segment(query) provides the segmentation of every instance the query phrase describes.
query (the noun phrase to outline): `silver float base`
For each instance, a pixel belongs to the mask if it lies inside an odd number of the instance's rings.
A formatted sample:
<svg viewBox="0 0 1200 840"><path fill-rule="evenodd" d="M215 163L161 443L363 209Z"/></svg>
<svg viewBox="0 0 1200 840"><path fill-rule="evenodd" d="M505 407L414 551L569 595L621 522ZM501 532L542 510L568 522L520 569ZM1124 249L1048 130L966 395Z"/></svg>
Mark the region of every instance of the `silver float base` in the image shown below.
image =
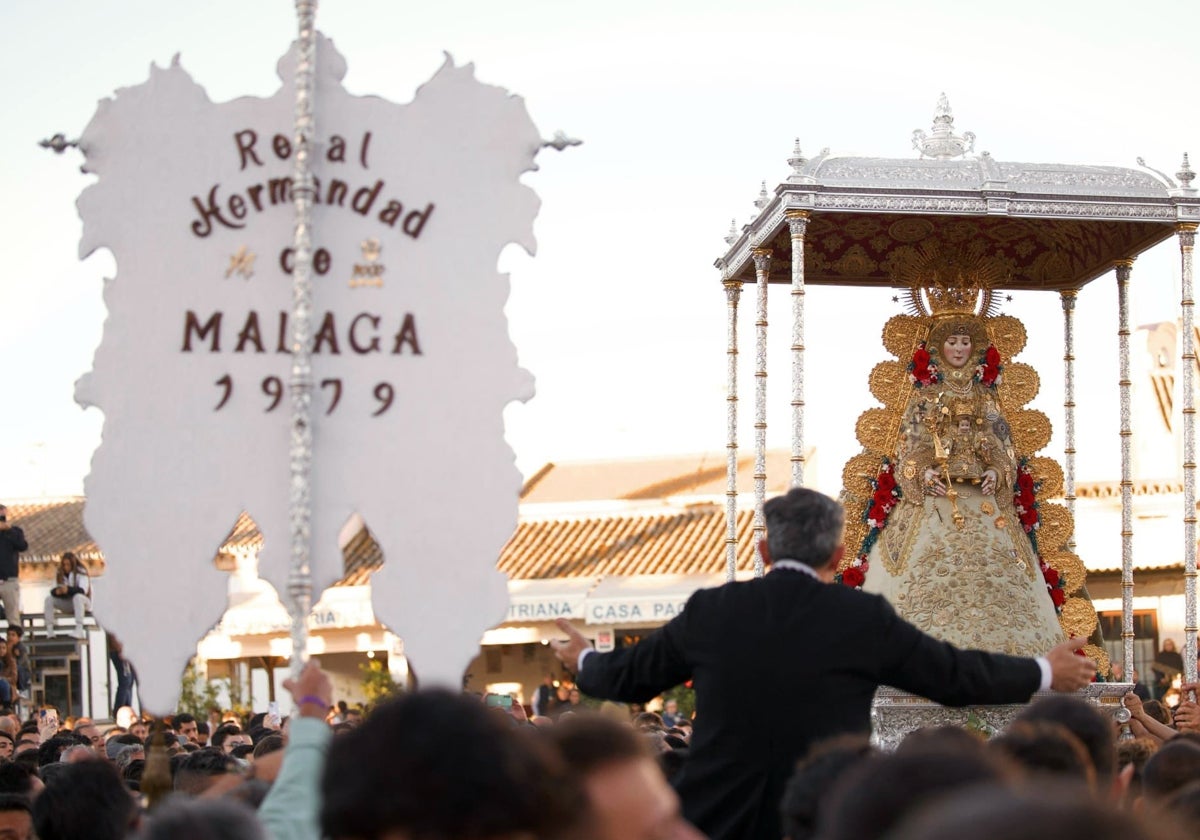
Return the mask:
<svg viewBox="0 0 1200 840"><path fill-rule="evenodd" d="M873 744L884 750L894 750L908 733L920 729L947 725L977 730L988 736L1002 731L1029 704L991 705L956 708L946 707L921 697L888 687L881 687L877 692L873 703L872 714ZM1133 690L1132 684L1120 683L1094 683L1075 695L1098 706L1107 714L1116 709L1125 693ZM1056 692L1038 692L1030 702Z"/></svg>

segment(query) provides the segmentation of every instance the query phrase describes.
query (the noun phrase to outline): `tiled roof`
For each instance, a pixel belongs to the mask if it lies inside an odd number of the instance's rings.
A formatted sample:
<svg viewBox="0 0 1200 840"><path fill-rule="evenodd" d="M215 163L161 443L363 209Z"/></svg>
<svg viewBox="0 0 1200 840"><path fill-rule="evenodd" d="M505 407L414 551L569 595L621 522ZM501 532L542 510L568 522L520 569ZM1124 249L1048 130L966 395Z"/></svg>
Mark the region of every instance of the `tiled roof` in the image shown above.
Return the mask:
<svg viewBox="0 0 1200 840"><path fill-rule="evenodd" d="M22 555L22 563L55 563L64 552L70 551L83 560L92 572L103 570L103 558L97 546L85 529L82 516L84 500L81 496L30 503L7 503L7 514L9 522L21 528L29 545L28 551Z"/></svg>
<svg viewBox="0 0 1200 840"><path fill-rule="evenodd" d="M723 496L726 491L726 454L715 453L634 459L615 459L545 465L526 481L521 496L522 504L623 500L653 500L679 496ZM766 459L767 491L769 495L786 491L791 483L790 450L768 450ZM753 492L754 455L752 450L742 450L738 462L738 490L743 493Z"/></svg>
<svg viewBox="0 0 1200 840"><path fill-rule="evenodd" d="M675 510L581 518L522 521L502 553L497 567L512 578L531 579L621 575L718 573L724 571L725 514L723 509L712 504ZM753 566L752 511L741 511L738 516L738 569L747 569Z"/></svg>

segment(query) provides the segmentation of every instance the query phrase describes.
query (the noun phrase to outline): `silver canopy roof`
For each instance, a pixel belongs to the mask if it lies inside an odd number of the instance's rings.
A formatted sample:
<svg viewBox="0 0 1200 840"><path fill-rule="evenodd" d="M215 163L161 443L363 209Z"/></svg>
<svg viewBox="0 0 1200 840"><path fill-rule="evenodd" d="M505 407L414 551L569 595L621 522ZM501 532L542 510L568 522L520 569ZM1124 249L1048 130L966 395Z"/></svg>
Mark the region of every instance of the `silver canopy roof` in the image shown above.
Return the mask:
<svg viewBox="0 0 1200 840"><path fill-rule="evenodd" d="M788 162L793 173L769 195L764 184L754 221L725 239L731 247L716 263L724 279L754 281L753 249L766 248L784 265L790 264L792 243L787 216L791 210L810 213L805 240L805 283L906 286L915 252L957 248L966 242L1005 269L996 289L1075 289L1108 272L1116 260L1129 259L1171 236L1180 222L1200 223L1200 199L1186 155L1175 180L1164 174L1118 167L1001 162L984 153L972 157L975 136L954 134L952 114L943 94L931 133L913 132L917 160L830 156L827 150L808 161L797 148ZM778 282L790 282L790 271L774 269L771 276Z"/></svg>

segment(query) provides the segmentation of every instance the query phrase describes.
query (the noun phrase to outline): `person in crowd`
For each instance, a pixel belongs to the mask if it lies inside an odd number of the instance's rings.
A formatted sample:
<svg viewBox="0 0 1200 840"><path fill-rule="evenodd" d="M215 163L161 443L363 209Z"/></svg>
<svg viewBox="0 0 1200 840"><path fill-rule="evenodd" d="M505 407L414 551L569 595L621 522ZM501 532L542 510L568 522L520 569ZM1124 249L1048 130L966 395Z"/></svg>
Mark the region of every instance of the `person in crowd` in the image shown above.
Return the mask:
<svg viewBox="0 0 1200 840"><path fill-rule="evenodd" d="M130 724L129 729L130 734L134 735L145 744L149 734L149 726L147 722L140 719L136 719Z"/></svg>
<svg viewBox="0 0 1200 840"><path fill-rule="evenodd" d="M184 755L173 775L173 787L176 792L197 796L206 792L224 778L230 776L240 777L240 766L234 758L217 748L198 748L196 752Z"/></svg>
<svg viewBox="0 0 1200 840"><path fill-rule="evenodd" d="M116 675L116 685L113 702L114 716L121 708L133 706L133 688L136 681L136 672L130 662L123 655L123 647L120 641L111 633L106 633L110 662Z"/></svg>
<svg viewBox="0 0 1200 840"><path fill-rule="evenodd" d="M54 777L46 780L45 788L34 801L32 811L34 829L39 840L124 840L132 829L136 828L139 814L136 804L112 766L104 761L84 761L62 766Z"/></svg>
<svg viewBox="0 0 1200 840"><path fill-rule="evenodd" d="M31 803L29 799L25 796L13 793L0 793L0 840L34 840Z"/></svg>
<svg viewBox="0 0 1200 840"><path fill-rule="evenodd" d="M1120 811L1081 793L1077 786L1061 783L1013 788L998 786L961 790L917 808L896 830L887 836L887 840L1061 840L1183 840L1187 837L1165 822L1140 819L1130 813Z"/></svg>
<svg viewBox="0 0 1200 840"><path fill-rule="evenodd" d="M556 702L554 679L553 674L545 674L542 682L535 691L532 702L532 712L534 716L548 716Z"/></svg>
<svg viewBox="0 0 1200 840"><path fill-rule="evenodd" d="M19 566L19 555L29 547L22 529L8 521L8 511L6 505L0 504L0 602L3 606L8 627L21 626Z"/></svg>
<svg viewBox="0 0 1200 840"><path fill-rule="evenodd" d="M978 742L969 749L963 749L961 741L952 746L936 740L862 762L843 777L827 805L822 811L818 834L824 840L860 840L884 837L918 808L954 791L987 784L1009 784L1016 780L1015 770L1007 761L986 752Z"/></svg>
<svg viewBox="0 0 1200 840"><path fill-rule="evenodd" d="M87 639L87 634L84 625L84 616L92 605L92 592L89 573L73 552L68 551L62 555L56 574L55 586L51 590L45 601L44 608L47 637L51 639L56 638L55 615L57 611L73 613L75 621L74 629L69 634L75 639Z"/></svg>
<svg viewBox="0 0 1200 840"><path fill-rule="evenodd" d="M812 840L816 837L822 809L839 781L848 771L877 754L867 737L859 735L838 736L816 744L798 764L794 773L786 785L780 806L782 818L783 835L786 840Z"/></svg>
<svg viewBox="0 0 1200 840"><path fill-rule="evenodd" d="M667 699L664 704L662 715L662 720L666 728L674 727L682 717L679 713L677 700L673 699Z"/></svg>
<svg viewBox="0 0 1200 840"><path fill-rule="evenodd" d="M1200 779L1200 744L1185 738L1177 738L1163 745L1148 760L1143 771L1142 795L1148 804L1155 805L1190 783Z"/></svg>
<svg viewBox="0 0 1200 840"><path fill-rule="evenodd" d="M1175 678L1181 675L1183 668L1182 654L1178 650L1175 640L1171 638L1163 639L1161 648L1156 654L1151 667L1154 677L1154 697L1159 700L1163 699L1171 688Z"/></svg>
<svg viewBox="0 0 1200 840"><path fill-rule="evenodd" d="M1121 807L1128 807L1142 796L1142 789L1144 768L1150 757L1158 750L1159 742L1150 738L1141 737L1130 740L1119 740L1116 749L1116 762L1118 773L1129 772L1129 782L1121 803ZM1132 768L1131 772L1125 769Z"/></svg>
<svg viewBox="0 0 1200 840"><path fill-rule="evenodd" d="M1034 778L1050 777L1076 782L1094 792L1096 784L1095 768L1082 742L1062 725L1043 721L1018 721L988 742L988 749L1011 760Z"/></svg>
<svg viewBox="0 0 1200 840"><path fill-rule="evenodd" d="M245 735L237 724L231 723L221 724L211 737L211 746L219 749L227 754L232 752L233 748L240 745L252 743L250 737Z"/></svg>
<svg viewBox="0 0 1200 840"><path fill-rule="evenodd" d="M0 639L0 704L7 706L11 705L16 697L18 683L19 681L18 664L9 647L7 638Z"/></svg>
<svg viewBox="0 0 1200 840"><path fill-rule="evenodd" d="M12 759L16 747L15 740L11 734L7 732L0 731L0 760L8 761Z"/></svg>
<svg viewBox="0 0 1200 840"><path fill-rule="evenodd" d="M32 681L32 671L30 666L28 653L23 641L25 630L20 624L10 624L6 632L6 636L10 655L14 658L17 664L17 680L16 684L18 696L23 700L29 700Z"/></svg>
<svg viewBox="0 0 1200 840"><path fill-rule="evenodd" d="M9 762L0 762L0 794L13 794L22 796L31 801L39 794L43 786L41 779L35 773L22 764L15 761Z"/></svg>
<svg viewBox="0 0 1200 840"><path fill-rule="evenodd" d="M589 830L589 840L701 840L703 836L683 818L678 796L668 783L645 741L629 726L597 714L578 714L565 719L550 731L550 735L586 798L586 806L580 817Z"/></svg>
<svg viewBox="0 0 1200 840"><path fill-rule="evenodd" d="M104 742L104 738L96 724L90 718L82 718L76 721L73 731L76 736L81 739L86 739L92 749L99 754L103 752Z"/></svg>
<svg viewBox="0 0 1200 840"><path fill-rule="evenodd" d="M309 748L316 756L328 744L328 756L320 776L320 795L300 795L286 812L297 813L319 801L321 833L329 838L436 837L448 840L513 837L558 838L572 825L582 805L582 793L572 784L562 758L529 727L514 726L511 720L493 713L475 699L439 690L425 690L380 704L360 727L329 742L328 729L320 722L328 705L328 678L311 698L300 697L300 720L295 720L280 775L260 811L274 838L318 837L317 826L282 833L272 819L285 811L284 802L299 793L299 786L288 784L294 756L310 724L322 730L320 743Z"/></svg>
<svg viewBox="0 0 1200 840"><path fill-rule="evenodd" d="M1041 687L1071 692L1091 682L1096 665L1073 653L1083 640L1068 640L1037 659L962 650L928 636L900 618L885 600L844 586L830 586L844 552L842 506L828 497L806 488L794 488L765 506L768 531L759 551L772 571L764 577L696 592L679 615L634 646L600 654L567 620L557 620L568 640L551 642L555 653L565 666L576 671L578 686L592 697L641 703L689 679L694 680L696 717L689 758L678 781L686 818L714 840L780 837L778 803L797 758L822 736L869 731L871 701L878 686L885 683L950 706L1024 702ZM772 673L776 691L796 703L790 714L782 716L752 714L753 694L747 691L766 669ZM822 638L822 644L796 656L795 639Z"/></svg>
<svg viewBox="0 0 1200 840"><path fill-rule="evenodd" d="M228 798L206 799L199 800L175 796L160 804L146 820L134 840L237 840L268 840L252 809L246 805Z"/></svg>
<svg viewBox="0 0 1200 840"><path fill-rule="evenodd" d="M173 720L176 732L180 735L186 738L192 743L199 745L199 738L198 723L196 719L193 715L186 713L176 714Z"/></svg>
<svg viewBox="0 0 1200 840"><path fill-rule="evenodd" d="M1113 724L1110 718L1085 701L1071 696L1052 696L1039 699L1018 714L1016 721L1033 723L1046 722L1061 725L1080 741L1087 753L1095 772L1097 789L1100 793L1111 792L1114 801L1119 801L1123 794L1126 780L1116 779L1115 740Z"/></svg>

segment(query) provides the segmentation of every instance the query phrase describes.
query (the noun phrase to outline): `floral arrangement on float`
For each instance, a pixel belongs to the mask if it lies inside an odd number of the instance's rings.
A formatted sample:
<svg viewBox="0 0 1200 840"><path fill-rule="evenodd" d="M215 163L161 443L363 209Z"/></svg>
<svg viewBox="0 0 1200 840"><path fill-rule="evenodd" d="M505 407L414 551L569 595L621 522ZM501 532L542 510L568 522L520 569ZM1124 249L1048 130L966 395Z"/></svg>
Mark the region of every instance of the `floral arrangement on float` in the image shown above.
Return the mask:
<svg viewBox="0 0 1200 840"><path fill-rule="evenodd" d="M834 577L835 582L861 590L869 567L868 555L886 524L888 517L902 496L900 488L895 480L892 461L886 457L882 461L879 473L874 479L869 479L872 489L872 497L863 510L863 520L868 526L868 531L854 560Z"/></svg>
<svg viewBox="0 0 1200 840"><path fill-rule="evenodd" d="M993 390L1001 383L1003 366L1001 364L1000 354L993 344L989 344L986 350L980 357L974 376L975 381Z"/></svg>
<svg viewBox="0 0 1200 840"><path fill-rule="evenodd" d="M1037 533L1040 523L1039 504L1036 497L1042 485L1034 480L1028 458L1022 458L1014 487L1013 503L1020 523L1030 541L1034 553L1037 558L1043 578L1057 614L1061 614L1062 607L1066 599L1065 582L1058 571L1048 565L1042 558L1037 541Z"/></svg>
<svg viewBox="0 0 1200 840"><path fill-rule="evenodd" d="M927 342L921 341L915 350L908 366L909 379L915 387L920 388L932 385L942 381L942 374L927 348Z"/></svg>

